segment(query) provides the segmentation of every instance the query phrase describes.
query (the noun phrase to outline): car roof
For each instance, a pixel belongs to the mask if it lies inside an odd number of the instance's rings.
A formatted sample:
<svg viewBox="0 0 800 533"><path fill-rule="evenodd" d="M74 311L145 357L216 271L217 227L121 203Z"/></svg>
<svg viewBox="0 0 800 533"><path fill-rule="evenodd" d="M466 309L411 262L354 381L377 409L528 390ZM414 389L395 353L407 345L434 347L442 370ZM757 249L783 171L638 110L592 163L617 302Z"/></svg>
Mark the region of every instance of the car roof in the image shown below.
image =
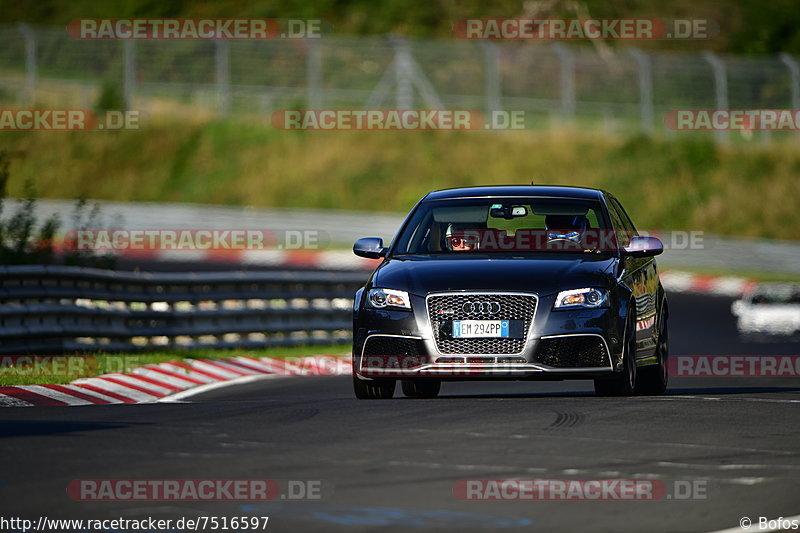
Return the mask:
<svg viewBox="0 0 800 533"><path fill-rule="evenodd" d="M481 186L454 188L433 191L426 196L425 201L433 200L461 198L530 196L587 199L600 199L606 193L602 190L582 187L538 185L499 185L497 186Z"/></svg>

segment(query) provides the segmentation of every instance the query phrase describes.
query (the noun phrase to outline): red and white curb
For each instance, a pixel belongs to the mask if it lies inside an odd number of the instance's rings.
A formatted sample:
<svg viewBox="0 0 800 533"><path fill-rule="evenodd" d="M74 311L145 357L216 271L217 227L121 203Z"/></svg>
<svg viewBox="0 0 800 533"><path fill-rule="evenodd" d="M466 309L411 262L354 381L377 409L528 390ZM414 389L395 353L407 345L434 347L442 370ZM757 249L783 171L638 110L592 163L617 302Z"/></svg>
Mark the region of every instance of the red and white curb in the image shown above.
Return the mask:
<svg viewBox="0 0 800 533"><path fill-rule="evenodd" d="M292 359L260 358L241 356L228 359L187 359L137 367L128 373L112 373L90 378L82 378L65 385L25 385L0 387L0 407L49 406L74 406L79 405L151 403L161 401L177 401L188 396L223 386L271 377L327 375L351 375L352 369L349 359L326 355Z"/></svg>
<svg viewBox="0 0 800 533"><path fill-rule="evenodd" d="M669 270L660 273L660 279L666 291L671 292L682 292L739 297L755 288L759 282L754 280L739 277L704 275Z"/></svg>
<svg viewBox="0 0 800 533"><path fill-rule="evenodd" d="M281 268L300 268L342 270L372 270L379 264L379 260L359 257L354 255L352 251L346 250L274 250L223 250L219 251L205 250L178 251L172 250L132 251L122 251L117 254L117 258L138 261L146 260L161 262L204 262L229 263L233 265L248 265L265 266Z"/></svg>

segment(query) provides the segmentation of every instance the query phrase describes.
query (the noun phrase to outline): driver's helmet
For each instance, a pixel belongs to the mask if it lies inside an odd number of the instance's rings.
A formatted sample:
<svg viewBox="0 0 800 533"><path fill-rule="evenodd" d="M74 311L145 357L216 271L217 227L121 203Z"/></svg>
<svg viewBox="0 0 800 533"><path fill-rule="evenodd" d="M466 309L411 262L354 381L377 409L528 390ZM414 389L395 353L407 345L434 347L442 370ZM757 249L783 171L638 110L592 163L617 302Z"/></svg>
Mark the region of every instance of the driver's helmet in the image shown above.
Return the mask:
<svg viewBox="0 0 800 533"><path fill-rule="evenodd" d="M464 228L458 228L453 224L449 224L445 234L445 245L448 251L472 251L477 249L479 240L479 235L475 230L471 230Z"/></svg>
<svg viewBox="0 0 800 533"><path fill-rule="evenodd" d="M580 243L587 226L587 220L585 215L547 215L545 218L545 224L547 231L547 236L548 240L565 240Z"/></svg>

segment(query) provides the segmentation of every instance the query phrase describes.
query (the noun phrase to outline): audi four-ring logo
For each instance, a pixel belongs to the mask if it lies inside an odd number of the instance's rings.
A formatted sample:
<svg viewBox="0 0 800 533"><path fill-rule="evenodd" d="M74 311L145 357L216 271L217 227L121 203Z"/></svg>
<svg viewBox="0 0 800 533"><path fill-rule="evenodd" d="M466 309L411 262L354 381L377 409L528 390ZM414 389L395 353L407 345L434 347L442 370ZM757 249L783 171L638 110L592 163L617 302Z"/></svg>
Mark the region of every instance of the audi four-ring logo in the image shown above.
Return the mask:
<svg viewBox="0 0 800 533"><path fill-rule="evenodd" d="M500 312L501 307L498 302L483 302L479 301L475 302L467 301L462 306L462 311L466 314L496 314Z"/></svg>

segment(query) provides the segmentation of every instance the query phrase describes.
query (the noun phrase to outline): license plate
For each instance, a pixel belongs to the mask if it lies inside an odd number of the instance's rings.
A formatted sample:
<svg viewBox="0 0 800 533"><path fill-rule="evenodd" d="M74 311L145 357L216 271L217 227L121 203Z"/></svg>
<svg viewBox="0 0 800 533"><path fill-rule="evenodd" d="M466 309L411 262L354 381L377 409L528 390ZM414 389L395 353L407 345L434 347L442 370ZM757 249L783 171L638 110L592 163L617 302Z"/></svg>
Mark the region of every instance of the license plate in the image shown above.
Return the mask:
<svg viewBox="0 0 800 533"><path fill-rule="evenodd" d="M509 320L455 320L453 323L452 336L455 338L476 338L499 337L509 337Z"/></svg>

